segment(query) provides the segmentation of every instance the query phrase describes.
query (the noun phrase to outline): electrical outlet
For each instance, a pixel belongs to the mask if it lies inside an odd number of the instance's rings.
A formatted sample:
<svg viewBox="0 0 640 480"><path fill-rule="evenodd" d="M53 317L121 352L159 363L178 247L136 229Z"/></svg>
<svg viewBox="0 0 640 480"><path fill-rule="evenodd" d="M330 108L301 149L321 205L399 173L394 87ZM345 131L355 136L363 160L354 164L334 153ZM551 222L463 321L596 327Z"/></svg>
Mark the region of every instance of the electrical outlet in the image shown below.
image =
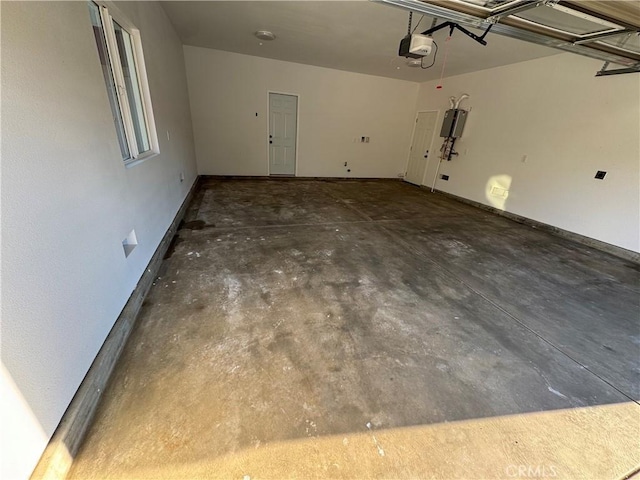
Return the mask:
<svg viewBox="0 0 640 480"><path fill-rule="evenodd" d="M449 175L443 174L441 174L440 177L442 180L447 181L449 180Z"/></svg>
<svg viewBox="0 0 640 480"><path fill-rule="evenodd" d="M502 198L507 198L509 193L510 192L506 189L498 186L492 186L491 191L491 195Z"/></svg>
<svg viewBox="0 0 640 480"><path fill-rule="evenodd" d="M597 171L597 172L594 178L596 179L600 179L601 180L605 178L607 172L605 171Z"/></svg>

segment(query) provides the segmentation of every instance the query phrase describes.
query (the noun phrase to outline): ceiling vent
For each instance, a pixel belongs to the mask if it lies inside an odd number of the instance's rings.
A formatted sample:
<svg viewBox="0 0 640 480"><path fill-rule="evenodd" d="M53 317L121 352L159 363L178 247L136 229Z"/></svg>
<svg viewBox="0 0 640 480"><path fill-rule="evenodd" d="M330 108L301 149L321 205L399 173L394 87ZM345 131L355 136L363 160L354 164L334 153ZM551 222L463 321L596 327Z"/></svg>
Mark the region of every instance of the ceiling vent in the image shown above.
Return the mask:
<svg viewBox="0 0 640 480"><path fill-rule="evenodd" d="M254 33L255 36L259 39L265 41L271 41L275 39L276 37L271 31L263 30L259 30Z"/></svg>

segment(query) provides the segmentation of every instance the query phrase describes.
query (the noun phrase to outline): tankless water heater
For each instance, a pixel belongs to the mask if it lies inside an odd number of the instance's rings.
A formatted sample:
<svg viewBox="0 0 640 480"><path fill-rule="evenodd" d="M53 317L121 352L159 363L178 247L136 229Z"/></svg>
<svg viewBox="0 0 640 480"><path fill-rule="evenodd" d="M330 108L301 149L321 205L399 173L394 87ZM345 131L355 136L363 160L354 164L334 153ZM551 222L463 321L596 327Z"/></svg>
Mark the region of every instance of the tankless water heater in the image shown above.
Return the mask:
<svg viewBox="0 0 640 480"><path fill-rule="evenodd" d="M440 135L440 137L449 138L457 138L462 135L468 112L462 109L448 109L445 113Z"/></svg>

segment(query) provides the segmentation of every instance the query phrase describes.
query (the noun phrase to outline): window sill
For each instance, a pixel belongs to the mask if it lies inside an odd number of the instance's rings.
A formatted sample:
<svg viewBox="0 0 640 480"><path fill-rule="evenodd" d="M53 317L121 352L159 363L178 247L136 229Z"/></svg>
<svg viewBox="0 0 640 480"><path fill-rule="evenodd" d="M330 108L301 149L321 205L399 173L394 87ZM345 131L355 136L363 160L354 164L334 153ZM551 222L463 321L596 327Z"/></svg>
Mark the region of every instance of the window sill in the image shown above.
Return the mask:
<svg viewBox="0 0 640 480"><path fill-rule="evenodd" d="M157 156L161 152L151 150L151 151L146 152L143 154L134 159L131 159L124 162L125 168L131 168L138 165L151 158Z"/></svg>

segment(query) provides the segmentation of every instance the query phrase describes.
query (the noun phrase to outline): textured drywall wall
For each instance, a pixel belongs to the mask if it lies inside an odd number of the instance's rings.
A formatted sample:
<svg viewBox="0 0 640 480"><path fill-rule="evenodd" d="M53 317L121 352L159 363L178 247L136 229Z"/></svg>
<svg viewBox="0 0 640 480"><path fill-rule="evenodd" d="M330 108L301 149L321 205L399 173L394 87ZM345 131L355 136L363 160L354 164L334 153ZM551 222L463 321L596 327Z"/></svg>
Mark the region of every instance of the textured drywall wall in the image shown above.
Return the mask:
<svg viewBox="0 0 640 480"><path fill-rule="evenodd" d="M197 176L182 46L162 8L155 2L125 3L116 4L141 31L161 154L129 169L123 166L85 2L2 2L1 28L2 54L2 194L2 322L1 326L2 390L11 397L3 399L2 414L12 418L2 422L2 478L27 478L105 338ZM133 228L140 245L125 259L121 242ZM4 403L22 408L4 409ZM185 180L180 182L180 172L184 172Z"/></svg>
<svg viewBox="0 0 640 480"><path fill-rule="evenodd" d="M199 174L237 175L268 175L267 120L268 108L267 91L299 94L298 176L396 177L404 171L408 153L418 88L416 83L371 76L196 47L184 46ZM370 136L370 143L354 143L355 137Z"/></svg>
<svg viewBox="0 0 640 480"><path fill-rule="evenodd" d="M593 76L601 66L601 62L571 54L563 54L444 79L442 89L436 89L437 82L423 83L420 89L417 110L440 110L438 126L442 123L443 113L449 106L448 97L468 93L471 97L461 105L470 111L464 132L455 147L460 156L442 163L439 174L449 174L449 181L436 180L436 188L636 252L640 250L640 79L637 74L597 78ZM438 163L435 155L430 158L424 183L432 185ZM598 169L608 172L604 180L593 179ZM441 139L436 138L435 149L440 147ZM504 190L508 191L507 197L501 196Z"/></svg>

